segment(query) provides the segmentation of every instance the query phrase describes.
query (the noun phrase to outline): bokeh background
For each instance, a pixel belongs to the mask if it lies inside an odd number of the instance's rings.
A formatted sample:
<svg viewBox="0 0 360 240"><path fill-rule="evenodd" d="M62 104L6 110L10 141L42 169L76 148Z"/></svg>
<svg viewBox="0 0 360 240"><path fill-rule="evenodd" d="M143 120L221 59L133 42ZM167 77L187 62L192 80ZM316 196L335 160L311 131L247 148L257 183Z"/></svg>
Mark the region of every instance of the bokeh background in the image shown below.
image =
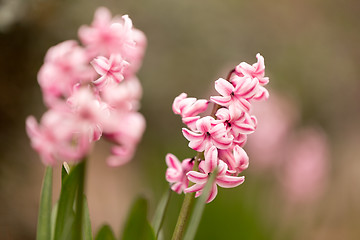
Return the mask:
<svg viewBox="0 0 360 240"><path fill-rule="evenodd" d="M106 6L116 15L129 14L135 26L146 33L148 40L148 48L139 76L144 88L141 111L147 119L147 129L134 160L125 166L114 169L107 167L104 160L109 147L104 141L95 146L88 168L87 190L94 232L104 222L110 223L118 236L132 200L140 193L149 198L149 216L153 214L157 202L168 186L164 178L166 153L170 152L183 159L194 155L181 133L182 120L171 112L172 100L182 92L202 99L215 94L214 82L217 78L226 76L228 71L241 62L255 63L258 51L265 57L266 73L270 78L269 88L271 96L269 102L253 107L259 119L259 135L250 136L246 149L250 157L250 168L244 172L246 183L234 189L221 189L215 201L207 205L196 239L360 239L360 92L360 2L354 0L332 1L325 0L281 1L197 0L125 0L121 1L101 0L0 0L0 235L0 239L9 240L35 239L38 204L44 168L35 152L31 148L25 132L25 117L33 114L38 120L45 110L36 76L48 48L66 39L77 39L78 26L91 23L95 9L99 6ZM164 239L169 239L183 198L173 194L165 224ZM58 197L60 169L56 169L54 199Z"/></svg>

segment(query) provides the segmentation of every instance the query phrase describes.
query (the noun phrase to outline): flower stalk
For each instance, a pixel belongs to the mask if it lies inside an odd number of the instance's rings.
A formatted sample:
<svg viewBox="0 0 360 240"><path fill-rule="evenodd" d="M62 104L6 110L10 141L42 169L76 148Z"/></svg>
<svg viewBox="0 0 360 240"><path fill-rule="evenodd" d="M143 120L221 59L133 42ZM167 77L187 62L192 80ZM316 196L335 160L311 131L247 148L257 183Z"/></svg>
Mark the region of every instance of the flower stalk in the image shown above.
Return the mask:
<svg viewBox="0 0 360 240"><path fill-rule="evenodd" d="M185 194L184 200L182 205L176 225L173 233L172 240L181 240L183 237L191 212L195 199L195 192L191 192L193 193L189 193ZM203 158L203 153L198 153L196 157L195 157L193 169L194 171L198 170L198 163L202 156ZM189 186L193 184L189 183Z"/></svg>

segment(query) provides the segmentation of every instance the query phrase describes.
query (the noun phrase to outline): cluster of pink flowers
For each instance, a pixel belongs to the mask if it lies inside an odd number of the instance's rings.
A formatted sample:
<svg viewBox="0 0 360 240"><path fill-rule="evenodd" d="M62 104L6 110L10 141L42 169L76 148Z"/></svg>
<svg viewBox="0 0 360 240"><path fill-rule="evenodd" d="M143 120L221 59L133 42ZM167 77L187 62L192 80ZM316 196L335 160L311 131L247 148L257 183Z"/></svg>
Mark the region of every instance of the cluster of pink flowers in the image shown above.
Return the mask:
<svg viewBox="0 0 360 240"><path fill-rule="evenodd" d="M313 204L322 198L329 185L331 163L330 148L328 136L320 126L303 126L300 121L301 117L301 113L300 108L293 99L279 94L273 91L271 99L265 102L259 102L254 105L254 112L261 123L258 127L255 133L250 136L247 145L247 151L252 155L252 170L254 174L258 174L275 175L274 181L283 193L283 196L287 203L295 207L304 204Z"/></svg>
<svg viewBox="0 0 360 240"><path fill-rule="evenodd" d="M42 90L44 102L49 109L43 116L39 125L33 116L28 117L26 123L27 132L31 140L32 146L40 155L43 162L47 165L52 165L62 161L75 162L79 161L89 154L94 142L98 140L103 136L114 143L107 161L110 166L118 166L130 160L141 137L145 128L145 121L142 115L138 112L142 89L141 85L135 74L141 65L146 46L146 37L141 31L133 28L132 22L127 15L112 18L111 14L107 8L99 8L96 12L91 26L81 26L78 32L82 47L74 40L68 40L50 48L46 55L44 63L38 74L38 81Z"/></svg>
<svg viewBox="0 0 360 240"><path fill-rule="evenodd" d="M250 65L244 62L241 63L229 74L228 79L221 78L215 81L215 88L220 95L210 97L210 101L204 99L188 98L187 94L183 93L176 97L172 106L174 113L180 115L184 124L189 128L182 128L183 135L189 142L189 147L200 153L203 153L204 159L195 158L189 159L185 159L182 163L172 154L166 155L166 162L168 166L166 173L166 179L171 184L171 188L178 193L185 192L183 193L196 192L196 198L201 194L211 174L217 169L217 174L208 197L207 202L211 202L217 195L217 186L228 188L236 187L244 182L244 177L238 175L249 166L249 158L243 148L248 135L255 131L257 123L256 117L251 115L251 102L254 100L264 100L268 98L269 94L265 87L269 80L265 75L264 57L257 53L257 63ZM207 108L210 102L215 103L212 116L199 116L199 114L204 112ZM194 161L200 161L197 169L193 169ZM195 184L189 187L189 180Z"/></svg>

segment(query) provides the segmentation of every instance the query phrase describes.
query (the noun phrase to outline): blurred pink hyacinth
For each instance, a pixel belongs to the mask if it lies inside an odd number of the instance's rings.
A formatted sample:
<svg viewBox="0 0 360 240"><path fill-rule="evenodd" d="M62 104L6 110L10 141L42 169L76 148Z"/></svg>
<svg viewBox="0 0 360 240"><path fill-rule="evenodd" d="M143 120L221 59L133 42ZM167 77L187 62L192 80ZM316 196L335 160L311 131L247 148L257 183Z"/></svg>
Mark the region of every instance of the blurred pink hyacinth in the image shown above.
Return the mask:
<svg viewBox="0 0 360 240"><path fill-rule="evenodd" d="M44 115L39 125L31 115L26 122L26 128L33 147L40 155L45 165L54 165L61 161L76 162L87 156L94 142L98 140L103 136L115 144L107 161L110 166L118 166L127 162L133 157L136 147L145 129L145 118L138 112L142 90L141 85L135 74L141 64L146 46L146 36L139 30L134 28L131 20L127 15L112 18L110 11L103 7L96 10L94 20L91 26L83 26L78 30L83 47L74 40L69 40L50 48L46 55L44 63L38 74L38 81L42 90L44 101L49 109Z"/></svg>
<svg viewBox="0 0 360 240"><path fill-rule="evenodd" d="M299 118L299 111L297 106L289 99L279 95L275 92L273 92L271 98L265 102L258 102L254 103L254 109L253 113L256 115L259 122L257 129L249 138L247 144L247 150L251 153L254 167L252 170L263 170L269 168L277 169L285 157L283 153L288 141L288 138L296 124Z"/></svg>
<svg viewBox="0 0 360 240"><path fill-rule="evenodd" d="M253 172L259 171L271 170L277 175L284 193L284 197L292 203L299 203L310 202L319 198L325 189L328 178L330 165L328 140L324 132L318 128L310 127L294 128L298 123L300 116L300 111L296 104L289 99L273 93L271 99L267 102L256 103L255 113L260 122L255 133L249 139L247 149L253 157Z"/></svg>
<svg viewBox="0 0 360 240"><path fill-rule="evenodd" d="M181 116L183 123L189 128L183 128L182 132L184 136L189 142L188 146L199 153L193 160L199 162L198 168L185 173L189 181L194 183L194 185L187 186L183 192L196 192L195 197L201 195L210 175L217 169L218 171L206 202L210 202L217 196L217 186L228 188L236 187L244 182L244 177L238 175L249 166L249 159L243 147L247 139L247 135L252 134L255 130L257 126L257 118L251 114L251 106L253 101L266 100L270 96L264 86L268 83L269 79L265 75L264 57L257 53L258 62L252 65L242 62L231 71L227 79L219 78L215 83L215 88L221 96L211 96L210 100L188 97L186 93L181 94L175 98L172 107L173 112ZM202 113L205 112L210 102L214 103L212 116L198 116ZM167 178L173 189L174 181L169 181L168 176ZM172 171L173 167L168 165L168 171ZM179 193L182 191L175 191Z"/></svg>
<svg viewBox="0 0 360 240"><path fill-rule="evenodd" d="M322 131L316 128L312 128L308 127L300 131L291 142L289 148L290 149L288 158L286 160L282 176L280 177L284 185L284 189L285 197L295 203L310 202L319 198L324 192L327 183L329 171L329 157L330 153L326 136Z"/></svg>

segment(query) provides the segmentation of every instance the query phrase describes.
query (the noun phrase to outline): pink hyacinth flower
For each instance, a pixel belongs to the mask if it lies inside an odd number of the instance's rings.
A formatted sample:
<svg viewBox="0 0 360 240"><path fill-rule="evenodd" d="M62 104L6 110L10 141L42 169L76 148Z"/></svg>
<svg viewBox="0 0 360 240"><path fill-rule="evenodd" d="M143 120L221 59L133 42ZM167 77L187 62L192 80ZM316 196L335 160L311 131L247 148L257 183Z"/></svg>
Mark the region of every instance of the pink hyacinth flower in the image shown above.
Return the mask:
<svg viewBox="0 0 360 240"><path fill-rule="evenodd" d="M207 109L209 103L208 101L204 99L188 98L186 93L182 93L174 99L174 101L172 107L174 113L177 114L181 115L183 123L187 125L190 129L195 130L196 128L196 121L201 118L197 115L203 112Z"/></svg>
<svg viewBox="0 0 360 240"><path fill-rule="evenodd" d="M147 40L145 34L141 31L133 27L132 32L132 38L135 43L135 45L128 45L128 49L124 54L124 56L129 63L130 63L129 67L126 68L124 74L125 78L133 77L134 75L142 65L142 61L144 56L147 45Z"/></svg>
<svg viewBox="0 0 360 240"><path fill-rule="evenodd" d="M186 174L191 170L192 170L194 164L193 160L189 158L184 160L180 163L180 162L177 157L172 154L168 153L166 156L166 163L168 167L166 171L166 180L170 183L172 184L171 189L179 194L183 192L184 189L188 187L189 181L187 178Z"/></svg>
<svg viewBox="0 0 360 240"><path fill-rule="evenodd" d="M110 107L119 111L136 111L139 109L140 105L139 101L142 96L142 87L140 81L134 76L131 78L127 79L120 84L114 84L109 87L104 88L101 93L102 100L106 102Z"/></svg>
<svg viewBox="0 0 360 240"><path fill-rule="evenodd" d="M113 53L119 53L123 55L131 48L135 45L135 41L133 40L132 27L132 22L130 18L126 15L122 16L122 21L119 21L119 19L111 19L111 14L108 9L104 8L99 8L96 12L91 27L86 26L82 26L79 30L79 37L82 42L87 48L90 57L94 57L100 55L108 57Z"/></svg>
<svg viewBox="0 0 360 240"><path fill-rule="evenodd" d="M319 199L324 192L328 182L330 165L329 156L330 156L327 136L324 133L321 129L313 128L306 128L301 131L294 141L291 142L289 155L282 176L286 198L293 203L308 203Z"/></svg>
<svg viewBox="0 0 360 240"><path fill-rule="evenodd" d="M124 164L128 162L133 156L137 145L141 139L142 135L145 130L146 124L144 117L140 113L136 112L126 112L124 113L111 113L113 114L106 123L104 123L103 133L105 137L116 144L111 150L112 154L107 160L107 163L111 166L119 166Z"/></svg>
<svg viewBox="0 0 360 240"><path fill-rule="evenodd" d="M218 160L217 154L217 150L214 146L207 151L205 158L206 160L201 162L199 165L200 172L193 171L189 171L187 174L189 181L194 182L194 185L185 189L184 192L187 193L192 192L196 192L196 197L200 196L206 184L210 177L210 175L215 169L217 166L218 170L215 180L212 184L210 192L206 202L208 203L212 201L216 197L217 193L217 185L224 188L232 188L238 186L244 182L244 176L239 177L233 176L228 175L228 167L226 163L221 160Z"/></svg>
<svg viewBox="0 0 360 240"><path fill-rule="evenodd" d="M58 161L65 161L76 162L78 161L87 154L91 147L91 143L87 135L79 134L77 132L77 122L70 113L53 110L50 110L43 115L40 125L33 116L28 117L26 121L26 127L27 133L31 140L32 147L38 152L44 164L49 165L56 165Z"/></svg>
<svg viewBox="0 0 360 240"><path fill-rule="evenodd" d="M110 111L108 107L105 103L100 102L89 88L81 88L76 90L72 96L68 98L67 103L70 107L78 123L78 132L89 135L89 141L95 141L99 140L102 134L102 126L105 121L110 117Z"/></svg>
<svg viewBox="0 0 360 240"><path fill-rule="evenodd" d="M256 94L258 90L258 81L255 77L255 79L243 77L238 77L236 78L232 78L232 84L226 80L222 78L218 79L215 83L215 89L223 96L212 96L210 99L217 104L223 106L228 107L232 115L233 116L240 115L242 111L250 112L250 104L248 100Z"/></svg>
<svg viewBox="0 0 360 240"><path fill-rule="evenodd" d="M196 122L196 126L197 132L194 132L184 128L182 130L184 137L189 140L189 147L196 151L201 152L210 147L215 146L220 149L225 149L229 147L232 143L232 138L227 135L226 129L223 123L216 121L213 117L207 116L200 119Z"/></svg>
<svg viewBox="0 0 360 240"><path fill-rule="evenodd" d="M238 145L235 145L233 149L229 148L229 149L222 150L218 150L218 155L224 162L228 164L229 170L235 172L236 174L240 173L246 169L248 168L249 162L249 158L245 150Z"/></svg>
<svg viewBox="0 0 360 240"><path fill-rule="evenodd" d="M93 82L96 87L100 90L101 90L108 84L115 83L119 83L124 80L123 72L124 74L124 69L130 64L124 60L123 59L120 54L112 54L109 59L105 57L100 56L94 59L91 63L95 70L101 77Z"/></svg>
<svg viewBox="0 0 360 240"><path fill-rule="evenodd" d="M216 115L217 119L224 123L230 134L231 134L235 137L236 137L240 134L250 134L254 132L256 128L256 125L257 121L255 117L256 116L251 116L247 113L242 111L241 115L236 116L232 117L229 110L225 108L220 108L216 113Z"/></svg>
<svg viewBox="0 0 360 240"><path fill-rule="evenodd" d="M264 58L259 53L256 55L257 61L258 62L252 65L251 65L245 62L240 63L235 69L236 74L237 74L242 77L243 76L249 76L252 78L257 78L262 86L267 84L269 82L269 78L265 76L265 69Z"/></svg>
<svg viewBox="0 0 360 240"><path fill-rule="evenodd" d="M54 107L59 101L60 97L69 97L72 93L73 88L75 84L85 81L93 76L93 71L88 66L87 58L84 49L78 45L76 41L68 40L50 48L46 54L45 61L38 74L38 81L43 93L45 103L49 106Z"/></svg>

